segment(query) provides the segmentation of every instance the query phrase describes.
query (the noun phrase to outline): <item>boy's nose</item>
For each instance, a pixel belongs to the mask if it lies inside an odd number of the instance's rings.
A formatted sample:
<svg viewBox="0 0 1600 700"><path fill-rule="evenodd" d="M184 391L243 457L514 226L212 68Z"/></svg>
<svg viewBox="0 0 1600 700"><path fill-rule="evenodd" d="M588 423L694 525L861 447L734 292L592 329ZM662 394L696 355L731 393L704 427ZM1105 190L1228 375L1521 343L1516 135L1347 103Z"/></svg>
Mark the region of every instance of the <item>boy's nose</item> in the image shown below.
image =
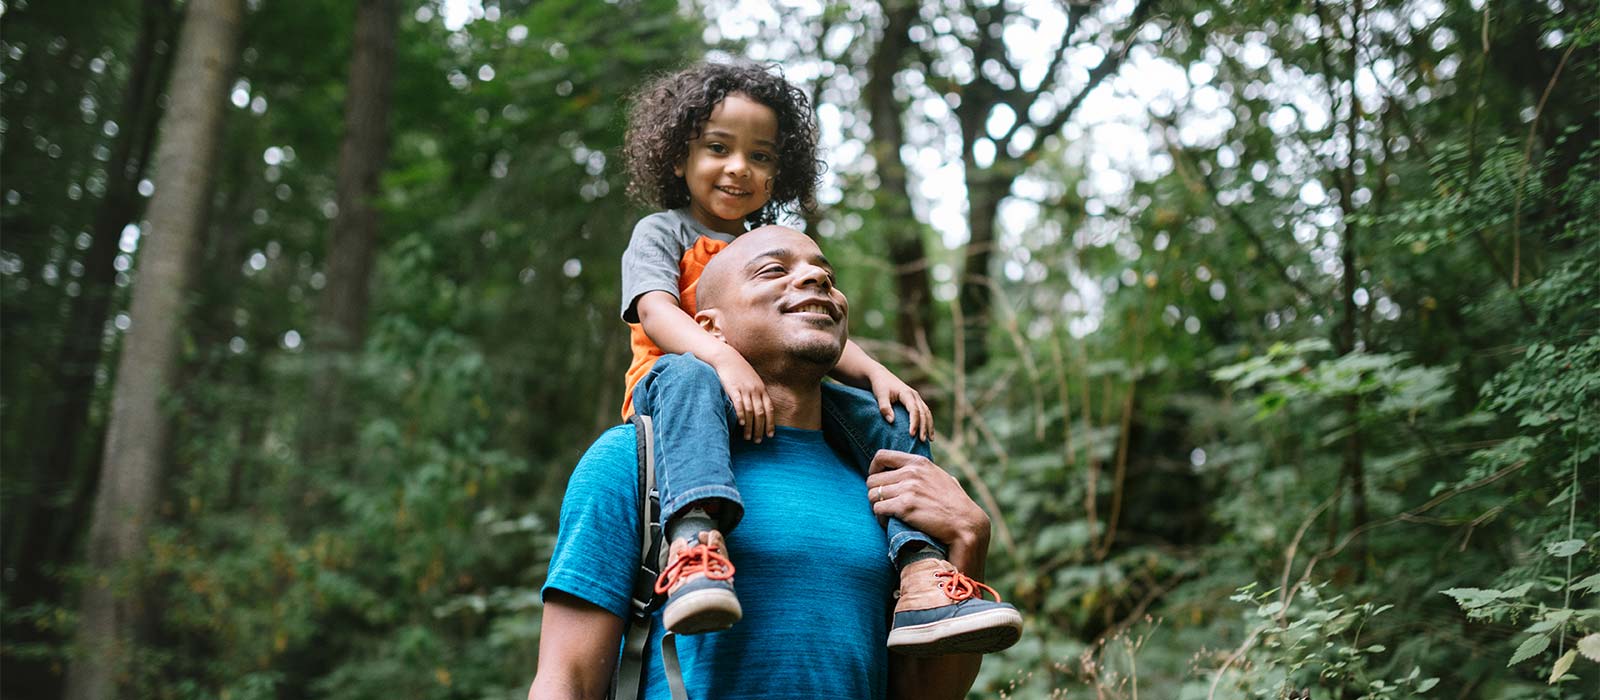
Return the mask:
<svg viewBox="0 0 1600 700"><path fill-rule="evenodd" d="M751 173L747 159L742 156L734 155L728 159L727 169L729 173L743 177L748 177Z"/></svg>

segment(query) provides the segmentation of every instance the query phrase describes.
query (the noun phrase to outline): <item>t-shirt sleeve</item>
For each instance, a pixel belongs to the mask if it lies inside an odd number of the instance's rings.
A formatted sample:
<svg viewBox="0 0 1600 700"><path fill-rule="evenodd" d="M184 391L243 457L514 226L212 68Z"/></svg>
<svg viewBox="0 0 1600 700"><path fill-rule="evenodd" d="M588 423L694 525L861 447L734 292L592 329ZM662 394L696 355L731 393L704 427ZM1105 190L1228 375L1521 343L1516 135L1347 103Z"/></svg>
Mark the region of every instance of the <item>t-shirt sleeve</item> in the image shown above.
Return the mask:
<svg viewBox="0 0 1600 700"><path fill-rule="evenodd" d="M635 304L640 296L650 291L665 291L678 298L681 259L689 244L670 212L662 212L645 217L636 224L628 246L622 257L622 300L621 311L623 320L629 323L638 323Z"/></svg>
<svg viewBox="0 0 1600 700"><path fill-rule="evenodd" d="M541 596L547 600L550 590L559 590L595 605L626 619L629 610L633 581L640 555L640 535L637 490L636 443L632 426L619 426L604 433L583 456L570 478L560 511L559 531Z"/></svg>

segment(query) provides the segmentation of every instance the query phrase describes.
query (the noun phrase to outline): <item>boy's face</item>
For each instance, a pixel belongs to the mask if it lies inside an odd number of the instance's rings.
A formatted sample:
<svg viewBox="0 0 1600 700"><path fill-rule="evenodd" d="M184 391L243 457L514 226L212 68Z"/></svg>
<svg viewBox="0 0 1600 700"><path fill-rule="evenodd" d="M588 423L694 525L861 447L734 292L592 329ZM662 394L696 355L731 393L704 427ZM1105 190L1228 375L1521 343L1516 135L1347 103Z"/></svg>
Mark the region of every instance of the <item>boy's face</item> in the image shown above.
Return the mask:
<svg viewBox="0 0 1600 700"><path fill-rule="evenodd" d="M684 179L689 191L691 214L711 230L737 235L743 233L745 217L761 208L770 200L778 163L777 116L773 110L741 94L731 94L714 107L698 136L689 142L687 156L673 171Z"/></svg>

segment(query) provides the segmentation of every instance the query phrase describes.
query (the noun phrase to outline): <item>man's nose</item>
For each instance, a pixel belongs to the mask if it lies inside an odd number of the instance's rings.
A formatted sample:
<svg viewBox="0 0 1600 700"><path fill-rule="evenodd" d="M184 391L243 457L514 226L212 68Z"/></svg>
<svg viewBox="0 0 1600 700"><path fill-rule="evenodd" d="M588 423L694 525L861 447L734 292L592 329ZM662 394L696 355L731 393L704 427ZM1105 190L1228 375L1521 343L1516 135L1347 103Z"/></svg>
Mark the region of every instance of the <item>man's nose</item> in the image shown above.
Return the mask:
<svg viewBox="0 0 1600 700"><path fill-rule="evenodd" d="M825 291L831 290L832 286L827 270L819 266L806 264L797 271L797 283L801 286L819 286Z"/></svg>

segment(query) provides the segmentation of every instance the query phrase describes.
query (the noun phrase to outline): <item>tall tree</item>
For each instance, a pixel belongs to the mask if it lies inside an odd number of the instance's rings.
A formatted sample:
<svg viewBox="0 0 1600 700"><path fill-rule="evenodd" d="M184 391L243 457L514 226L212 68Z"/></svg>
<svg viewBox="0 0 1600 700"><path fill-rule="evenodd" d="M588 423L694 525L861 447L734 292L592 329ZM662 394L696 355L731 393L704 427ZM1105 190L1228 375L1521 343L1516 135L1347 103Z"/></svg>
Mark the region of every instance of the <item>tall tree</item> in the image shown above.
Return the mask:
<svg viewBox="0 0 1600 700"><path fill-rule="evenodd" d="M389 116L399 13L398 0L362 0L356 12L355 37L345 104L344 131L336 180L337 211L329 237L325 266L327 282L319 303L313 341L326 356L316 378L311 398L319 404L319 414L333 418L308 422L304 454L310 458L323 457L348 437L342 407L345 388L341 370L347 356L360 348L366 335L371 273L377 249L379 214L375 203L389 148Z"/></svg>
<svg viewBox="0 0 1600 700"><path fill-rule="evenodd" d="M895 91L894 78L905 66L915 47L908 33L917 19L918 3L901 0L890 0L883 3L884 27L868 63L869 74L865 89L872 136L870 150L876 163L880 186L873 191L873 201L887 227L890 262L894 270L897 314L896 321L897 341L911 349L927 342L932 333L932 301L928 273L928 260L920 226L912 211L907 167L901 150L905 144L904 106Z"/></svg>
<svg viewBox="0 0 1600 700"><path fill-rule="evenodd" d="M97 465L85 466L84 451L100 442L91 437L90 410L96 395L94 377L101 363L105 326L115 288L114 260L124 226L138 217L145 200L137 194L137 185L145 173L159 115L158 98L163 89L172 53L166 46L175 35L171 4L165 0L148 0L144 5L117 122L122 127L112 141L106 166L106 191L94 213L91 243L82 260L81 292L70 299L59 353L52 358L55 365L33 435L52 436L39 442L41 452L30 457L32 472L27 482L32 497L21 499L7 518L11 525L6 534L6 565L19 571L16 581L7 584L7 597L13 607L59 602L60 587L50 580L51 570L44 563L64 564L86 513L88 502L73 495L91 492ZM11 688L27 687L44 695L59 692L60 674L8 654L5 671ZM47 633L32 624L8 629L11 640L35 640ZM73 484L90 485L87 491Z"/></svg>
<svg viewBox="0 0 1600 700"><path fill-rule="evenodd" d="M187 5L175 64L169 111L162 121L162 140L156 155L155 192L149 208L149 225L131 302L131 326L118 364L105 450L90 529L87 561L92 574L83 591L78 641L80 656L72 662L66 696L71 700L98 700L117 696L118 673L147 618L136 593L113 582L125 565L142 559L166 474L168 420L161 403L176 373L184 301L195 247L205 223L225 106L223 95L233 71L243 13L243 0L195 0Z"/></svg>
<svg viewBox="0 0 1600 700"><path fill-rule="evenodd" d="M1154 0L1139 0L1125 21L1117 23L1115 16L1102 16L1085 23L1095 8L1089 3L1066 4L1066 25L1043 75L1035 85L1026 85L1021 57L1002 40L1009 24L1033 22L1001 2L989 7L973 7L965 21L937 23L949 29L928 32L927 67L934 87L960 97L955 111L961 134L961 155L968 192L968 240L958 299L963 321L964 362L968 369L980 368L988 362L987 338L992 319L991 266L997 242L995 232L999 208L1019 176L1042 155L1050 136L1059 132L1077 113L1087 97L1118 70L1154 5ZM1099 47L1102 56L1068 98L1057 95L1067 88L1068 54L1087 46ZM939 39L952 35L970 58L955 58L938 51ZM1009 124L997 133L990 132L991 119L1001 107L1013 115Z"/></svg>

